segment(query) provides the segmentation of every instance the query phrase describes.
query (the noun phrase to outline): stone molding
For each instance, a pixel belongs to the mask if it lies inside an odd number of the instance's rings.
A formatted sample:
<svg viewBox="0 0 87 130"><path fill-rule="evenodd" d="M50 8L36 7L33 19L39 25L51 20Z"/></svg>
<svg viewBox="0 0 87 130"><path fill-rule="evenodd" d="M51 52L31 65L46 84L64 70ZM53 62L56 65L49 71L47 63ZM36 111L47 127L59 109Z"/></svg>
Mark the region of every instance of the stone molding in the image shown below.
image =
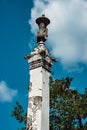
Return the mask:
<svg viewBox="0 0 87 130"><path fill-rule="evenodd" d="M42 60L44 59L40 59L35 61L34 61L30 63L30 70L33 69L40 67L42 67L48 71L50 71L51 66L52 65L45 60L46 59Z"/></svg>
<svg viewBox="0 0 87 130"><path fill-rule="evenodd" d="M48 71L50 72L51 67L53 62L55 61L53 59L55 58L52 58L50 54L48 49L46 48L44 43L40 43L36 48L34 48L33 52L30 53L32 54L25 56L25 59L28 59L28 62L30 66L30 70L40 67L42 67Z"/></svg>

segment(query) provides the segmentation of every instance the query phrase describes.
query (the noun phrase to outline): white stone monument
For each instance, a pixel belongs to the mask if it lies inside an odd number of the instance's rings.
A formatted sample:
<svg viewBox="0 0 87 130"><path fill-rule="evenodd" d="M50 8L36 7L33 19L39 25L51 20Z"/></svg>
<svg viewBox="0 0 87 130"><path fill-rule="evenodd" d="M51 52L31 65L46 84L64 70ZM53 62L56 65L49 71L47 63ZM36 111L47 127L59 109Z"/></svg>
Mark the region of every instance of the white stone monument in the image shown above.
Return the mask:
<svg viewBox="0 0 87 130"><path fill-rule="evenodd" d="M28 62L30 66L30 79L29 96L28 103L27 120L27 130L49 130L49 78L51 74L50 71L52 64L55 60L55 59L51 57L49 52L44 43L47 39L48 35L47 32L47 26L50 22L50 20L43 15L42 16L36 19L36 23L38 24L39 28L39 32L37 34L37 41L38 45L33 51L30 55L25 56L25 59L28 59Z"/></svg>

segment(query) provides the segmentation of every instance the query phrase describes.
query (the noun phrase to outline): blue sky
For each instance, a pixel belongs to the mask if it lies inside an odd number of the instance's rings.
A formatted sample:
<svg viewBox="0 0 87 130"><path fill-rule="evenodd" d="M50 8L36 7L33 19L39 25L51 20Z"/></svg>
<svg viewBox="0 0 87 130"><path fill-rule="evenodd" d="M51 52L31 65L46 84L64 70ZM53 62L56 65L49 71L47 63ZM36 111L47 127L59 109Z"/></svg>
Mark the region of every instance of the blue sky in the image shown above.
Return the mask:
<svg viewBox="0 0 87 130"><path fill-rule="evenodd" d="M65 0L59 1L61 0L54 0L56 1L50 0L30 0L0 0L0 130L4 130L6 129L11 130L15 130L20 127L20 126L15 119L10 116L11 112L16 101L17 100L21 102L26 110L27 106L27 88L29 84L29 69L27 61L28 60L24 60L24 55L29 54L35 46L36 45L35 40L35 35L37 31L37 26L35 23L35 19L43 13L45 13L46 16L51 19L51 23L48 28L49 28L49 36L48 40L46 44L49 49L51 53L54 57L58 58L58 62L53 65L52 70L53 72L54 70L54 78L60 78L68 76L73 77L74 77L74 79L71 85L72 88L77 88L80 92L84 92L84 88L87 87L87 50L87 41L86 37L87 33L87 5L86 1L76 0L67 0L65 3Z"/></svg>

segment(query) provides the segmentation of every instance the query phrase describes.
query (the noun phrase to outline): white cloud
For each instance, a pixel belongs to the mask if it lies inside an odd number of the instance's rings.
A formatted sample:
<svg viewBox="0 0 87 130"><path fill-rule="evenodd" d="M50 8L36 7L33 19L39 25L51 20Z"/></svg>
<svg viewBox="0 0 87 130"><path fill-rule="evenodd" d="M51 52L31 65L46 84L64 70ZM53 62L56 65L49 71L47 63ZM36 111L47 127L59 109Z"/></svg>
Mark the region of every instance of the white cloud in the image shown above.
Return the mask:
<svg viewBox="0 0 87 130"><path fill-rule="evenodd" d="M16 90L9 88L5 81L1 81L0 84L0 102L11 102L14 96L15 97L17 94L17 90Z"/></svg>
<svg viewBox="0 0 87 130"><path fill-rule="evenodd" d="M34 0L34 6L31 11L31 18L29 21L29 22L31 26L31 33L32 31L35 35L37 31L37 26L35 23L35 19L43 14L45 14L51 21L51 23L48 28L49 28L49 35L48 42L52 49L52 53L55 57L59 58L60 61L63 66L63 67L67 69L68 67L76 69L74 68L80 65L78 64L81 63L85 65L87 65L87 2L83 0Z"/></svg>

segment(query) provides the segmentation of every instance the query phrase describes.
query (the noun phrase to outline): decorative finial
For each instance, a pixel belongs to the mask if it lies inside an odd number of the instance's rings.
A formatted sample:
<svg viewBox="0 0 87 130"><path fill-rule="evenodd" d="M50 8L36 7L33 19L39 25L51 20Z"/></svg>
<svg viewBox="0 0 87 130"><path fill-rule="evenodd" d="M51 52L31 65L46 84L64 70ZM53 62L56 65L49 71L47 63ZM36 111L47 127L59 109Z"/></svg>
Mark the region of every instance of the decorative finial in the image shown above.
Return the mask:
<svg viewBox="0 0 87 130"><path fill-rule="evenodd" d="M48 36L48 31L47 26L50 22L50 20L46 17L45 16L43 13L42 16L36 19L36 23L37 23L39 27L39 31L37 33L37 43L42 43L46 41Z"/></svg>
<svg viewBox="0 0 87 130"><path fill-rule="evenodd" d="M45 17L45 14L42 14L42 17Z"/></svg>

